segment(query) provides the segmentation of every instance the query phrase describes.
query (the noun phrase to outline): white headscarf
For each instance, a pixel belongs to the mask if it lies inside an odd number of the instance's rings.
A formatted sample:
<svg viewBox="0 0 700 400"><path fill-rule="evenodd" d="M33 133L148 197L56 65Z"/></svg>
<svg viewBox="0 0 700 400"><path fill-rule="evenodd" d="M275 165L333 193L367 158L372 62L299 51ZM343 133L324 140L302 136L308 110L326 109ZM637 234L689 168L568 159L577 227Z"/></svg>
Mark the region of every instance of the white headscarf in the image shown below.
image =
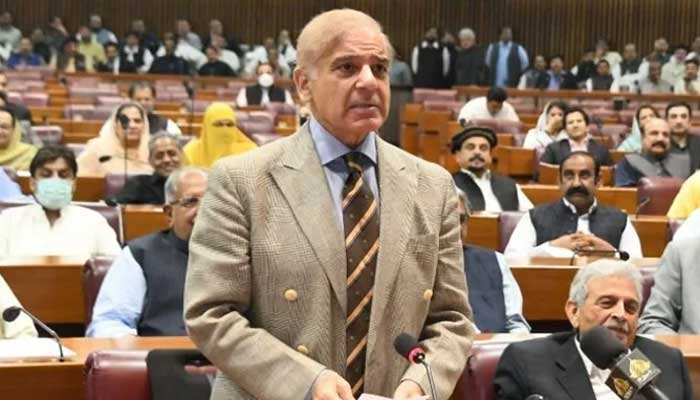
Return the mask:
<svg viewBox="0 0 700 400"><path fill-rule="evenodd" d="M148 143L150 134L147 115L146 111L138 104L133 102L128 102L117 106L100 130L97 141L100 154L97 157L108 156L124 158L126 152L126 158L148 164L149 160L149 152ZM122 140L119 139L116 128L117 118L117 112L130 107L138 108L143 118L143 128L139 140L139 144L137 149L127 149L125 153Z"/></svg>

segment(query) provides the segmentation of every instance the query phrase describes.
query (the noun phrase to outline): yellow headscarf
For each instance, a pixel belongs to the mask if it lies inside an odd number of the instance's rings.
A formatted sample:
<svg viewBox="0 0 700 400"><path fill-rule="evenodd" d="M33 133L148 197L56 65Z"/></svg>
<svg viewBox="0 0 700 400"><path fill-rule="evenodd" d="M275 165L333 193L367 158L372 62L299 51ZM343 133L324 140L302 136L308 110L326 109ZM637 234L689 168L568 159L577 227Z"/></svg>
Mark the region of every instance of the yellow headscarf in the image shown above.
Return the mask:
<svg viewBox="0 0 700 400"><path fill-rule="evenodd" d="M257 145L236 127L215 127L214 122L219 120L226 119L232 120L236 123L235 111L226 103L214 102L205 111L203 123L199 139L195 139L189 142L184 148L185 160L185 164L193 166L208 168L217 160L222 157L244 153L257 147Z"/></svg>
<svg viewBox="0 0 700 400"><path fill-rule="evenodd" d="M21 142L21 125L15 120L15 127L13 135L7 148L5 149L0 149L0 165L6 167L12 167L18 170L28 170L31 162L37 151L35 146Z"/></svg>

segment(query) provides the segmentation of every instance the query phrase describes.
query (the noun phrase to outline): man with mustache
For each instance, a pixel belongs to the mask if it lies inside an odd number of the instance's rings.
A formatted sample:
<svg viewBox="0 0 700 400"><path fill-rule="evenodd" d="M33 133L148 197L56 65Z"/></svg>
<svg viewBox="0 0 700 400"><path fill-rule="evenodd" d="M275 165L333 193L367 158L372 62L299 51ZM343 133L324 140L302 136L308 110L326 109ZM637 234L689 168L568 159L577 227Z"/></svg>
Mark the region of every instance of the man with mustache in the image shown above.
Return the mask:
<svg viewBox="0 0 700 400"><path fill-rule="evenodd" d="M615 169L615 186L622 187L636 186L641 177L674 177L686 179L690 172L690 160L688 154L670 153L670 128L667 122L659 118L653 118L641 127L642 135L642 150L641 154L633 153L627 154L617 165Z"/></svg>
<svg viewBox="0 0 700 400"><path fill-rule="evenodd" d="M692 400L692 385L683 355L680 351L648 338L637 336L637 328L642 299L642 277L637 267L625 262L610 260L600 260L581 268L574 277L564 310L575 332L556 333L546 337L514 343L507 347L501 356L495 374L494 384L497 399L522 400L535 392L547 399L616 399L620 398L605 383L612 371L596 367L580 348L580 337L595 327L605 326L629 349L636 348L648 357L662 372L654 384L670 399ZM639 396L634 399L647 397Z"/></svg>
<svg viewBox="0 0 700 400"><path fill-rule="evenodd" d="M588 251L611 251L620 250L628 252L631 258L642 258L640 239L625 212L599 203L596 199L595 194L600 183L599 165L589 152L576 151L569 154L560 165L559 172L561 200L536 206L522 217L512 234L505 250L506 257L513 261L517 260L522 262L522 256L535 257L539 256L570 257L575 254L583 255Z"/></svg>
<svg viewBox="0 0 700 400"><path fill-rule="evenodd" d="M467 195L472 211L478 211L497 212L513 210L526 211L532 208L532 204L513 179L495 173L490 170L492 162L492 150L497 144L497 138L492 129L487 127L473 126L465 129L452 138L451 150L461 170L453 175L457 187Z"/></svg>
<svg viewBox="0 0 700 400"><path fill-rule="evenodd" d="M583 151L591 154L599 165L612 165L612 161L608 149L604 146L591 138L589 134L589 118L586 112L582 108L574 107L569 109L564 113L563 120L563 124L567 137L549 144L545 149L545 151L540 160L543 163L558 165L573 151Z"/></svg>
<svg viewBox="0 0 700 400"><path fill-rule="evenodd" d="M700 167L700 137L693 135L689 135L690 123L692 115L691 107L685 102L673 102L668 105L666 109L666 119L670 126L671 134L671 152L683 154L688 154L690 158L690 174Z"/></svg>

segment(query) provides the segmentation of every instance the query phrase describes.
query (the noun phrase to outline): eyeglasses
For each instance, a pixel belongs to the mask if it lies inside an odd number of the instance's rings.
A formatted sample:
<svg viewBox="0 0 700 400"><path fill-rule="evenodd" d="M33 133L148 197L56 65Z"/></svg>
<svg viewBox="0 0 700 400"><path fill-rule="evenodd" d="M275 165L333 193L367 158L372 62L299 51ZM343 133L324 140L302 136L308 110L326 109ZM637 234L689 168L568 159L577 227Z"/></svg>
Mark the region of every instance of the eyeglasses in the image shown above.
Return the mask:
<svg viewBox="0 0 700 400"><path fill-rule="evenodd" d="M185 197L175 201L171 202L170 205L177 205L181 206L185 208L193 208L197 206L200 202L201 201L201 197L195 196L191 196L193 197Z"/></svg>

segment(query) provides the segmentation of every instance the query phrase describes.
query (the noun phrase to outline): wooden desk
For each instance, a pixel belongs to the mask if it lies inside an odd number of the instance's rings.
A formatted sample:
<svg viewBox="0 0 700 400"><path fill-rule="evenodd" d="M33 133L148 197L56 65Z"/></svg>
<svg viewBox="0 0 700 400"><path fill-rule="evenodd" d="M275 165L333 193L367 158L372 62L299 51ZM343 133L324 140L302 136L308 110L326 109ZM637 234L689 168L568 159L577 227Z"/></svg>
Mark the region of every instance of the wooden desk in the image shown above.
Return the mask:
<svg viewBox="0 0 700 400"><path fill-rule="evenodd" d="M143 205L126 205L123 210L125 239L129 240L167 228L168 224L167 216L163 212L162 207Z"/></svg>
<svg viewBox="0 0 700 400"><path fill-rule="evenodd" d="M499 245L499 235L498 214L492 214L480 212L471 213L468 223L467 243L493 249L497 249Z"/></svg>
<svg viewBox="0 0 700 400"><path fill-rule="evenodd" d="M77 357L72 361L63 362L0 364L0 398L4 399L61 400L79 400L85 398L84 372L84 364L89 354L98 350L147 350L167 348L193 348L194 346L188 337L125 337L116 339L71 338L64 339L64 345L77 353Z"/></svg>

